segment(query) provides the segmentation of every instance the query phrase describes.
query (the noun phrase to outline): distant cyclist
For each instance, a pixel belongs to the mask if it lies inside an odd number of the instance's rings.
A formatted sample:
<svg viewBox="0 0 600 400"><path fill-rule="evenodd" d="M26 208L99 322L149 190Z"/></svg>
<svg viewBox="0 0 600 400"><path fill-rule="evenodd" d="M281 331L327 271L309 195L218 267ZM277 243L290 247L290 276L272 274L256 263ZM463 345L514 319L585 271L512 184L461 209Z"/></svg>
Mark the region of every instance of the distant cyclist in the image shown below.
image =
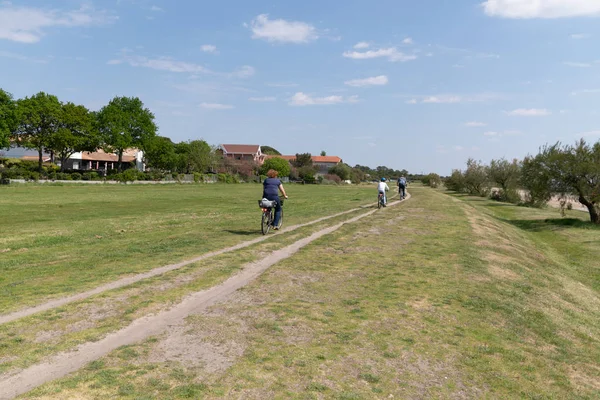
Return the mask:
<svg viewBox="0 0 600 400"><path fill-rule="evenodd" d="M378 184L378 192L379 194L383 194L384 206L388 205L387 204L386 192L390 190L389 187L386 182L386 178L381 178L381 180Z"/></svg>
<svg viewBox="0 0 600 400"><path fill-rule="evenodd" d="M267 198L265 199L276 202L275 211L275 217L273 223L274 230L278 230L280 217L281 217L281 201L279 197L279 192L281 192L286 200L288 197L285 191L281 182L278 178L278 172L272 169L267 172L268 178L264 180L263 185L263 198Z"/></svg>
<svg viewBox="0 0 600 400"><path fill-rule="evenodd" d="M402 176L398 179L397 183L399 191L399 194L401 199L405 199L406 195L406 191L407 181L405 177L403 176Z"/></svg>

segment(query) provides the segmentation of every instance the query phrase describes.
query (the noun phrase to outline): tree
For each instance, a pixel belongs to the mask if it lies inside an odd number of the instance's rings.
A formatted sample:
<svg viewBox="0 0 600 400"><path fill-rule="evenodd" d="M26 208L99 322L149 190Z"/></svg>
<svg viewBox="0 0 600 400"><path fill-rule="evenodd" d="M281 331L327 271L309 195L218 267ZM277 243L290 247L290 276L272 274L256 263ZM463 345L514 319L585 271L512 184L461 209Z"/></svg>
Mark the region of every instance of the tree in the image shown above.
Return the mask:
<svg viewBox="0 0 600 400"><path fill-rule="evenodd" d="M160 136L155 136L146 143L145 155L144 153L146 164L153 169L163 171L175 171L177 168L177 155L175 151L175 146L172 141L168 138Z"/></svg>
<svg viewBox="0 0 600 400"><path fill-rule="evenodd" d="M281 153L272 147L268 146L261 146L261 150L263 154L270 155L281 155Z"/></svg>
<svg viewBox="0 0 600 400"><path fill-rule="evenodd" d="M521 172L520 183L522 187L526 190L527 203L532 206L537 207L544 207L552 197L552 183L549 165L543 153L534 156L528 156L523 160Z"/></svg>
<svg viewBox="0 0 600 400"><path fill-rule="evenodd" d="M268 171L272 169L277 171L280 177L286 177L290 175L291 168L289 162L282 158L276 157L266 159L260 169L260 173L263 175L266 175Z"/></svg>
<svg viewBox="0 0 600 400"><path fill-rule="evenodd" d="M464 174L464 178L465 186L469 194L486 197L489 192L489 183L487 170L486 166L473 159L469 159L467 162L467 168Z"/></svg>
<svg viewBox="0 0 600 400"><path fill-rule="evenodd" d="M366 178L366 174L361 169L357 168L352 168L351 173L351 178L350 178L353 183L358 184L365 180Z"/></svg>
<svg viewBox="0 0 600 400"><path fill-rule="evenodd" d="M517 191L517 186L519 181L521 170L521 165L518 160L515 159L511 162L505 159L498 160L492 160L488 169L488 176L490 181L500 186L499 200L511 202L515 203L520 201L520 197Z"/></svg>
<svg viewBox="0 0 600 400"><path fill-rule="evenodd" d="M33 96L22 99L17 101L16 115L17 124L16 131L16 140L19 145L28 149L37 150L39 158L39 170L42 171L43 157L44 150L50 147L51 139L58 131L61 127L62 121L62 107L57 97L41 92Z"/></svg>
<svg viewBox="0 0 600 400"><path fill-rule="evenodd" d="M320 156L327 156L327 155L326 151L322 150L324 151L321 151Z"/></svg>
<svg viewBox="0 0 600 400"><path fill-rule="evenodd" d="M213 170L216 160L216 155L214 150L205 140L195 140L190 142L189 143L189 147L188 160L189 172L195 172L204 173L210 170Z"/></svg>
<svg viewBox="0 0 600 400"><path fill-rule="evenodd" d="M16 118L15 102L14 102L11 94L1 89L0 90L0 149L7 148L10 146L10 140L16 127L16 123L15 116Z"/></svg>
<svg viewBox="0 0 600 400"><path fill-rule="evenodd" d="M434 173L431 173L422 178L422 183L433 188L437 188L442 182L441 178L438 174Z"/></svg>
<svg viewBox="0 0 600 400"><path fill-rule="evenodd" d="M146 143L149 143L151 138L155 136L157 131L157 127L154 121L154 116L150 110L144 107L143 102L138 98L120 97L116 97L110 101L108 105L102 108L97 115L98 128L103 140L105 151L118 154L118 170L122 172L122 159L124 150L135 147L144 149Z"/></svg>
<svg viewBox="0 0 600 400"><path fill-rule="evenodd" d="M61 163L61 170L65 170L67 165L67 161L72 154L82 151L95 151L99 146L99 137L93 126L93 118L88 109L83 106L70 103L61 104L62 112L60 118L59 127L50 137L46 148L56 154Z"/></svg>
<svg viewBox="0 0 600 400"><path fill-rule="evenodd" d="M345 164L341 163L338 164L330 168L328 172L331 174L337 175L342 181L350 180L351 178L352 172L352 168Z"/></svg>
<svg viewBox="0 0 600 400"><path fill-rule="evenodd" d="M552 146L547 146L543 148L539 156L540 165L544 167L541 173L547 176L551 193L557 193L563 197L574 195L578 197L579 202L588 208L591 222L600 225L600 141L591 147L582 139L572 146L568 145L562 146L558 143Z"/></svg>
<svg viewBox="0 0 600 400"><path fill-rule="evenodd" d="M295 157L295 159L292 163L295 167L299 169L303 167L311 167L313 166L312 155L309 153L302 153L298 154L298 152Z"/></svg>
<svg viewBox="0 0 600 400"><path fill-rule="evenodd" d="M461 192L465 191L466 186L465 185L465 181L463 173L459 170L456 169L452 171L451 176L446 179L444 183L447 189L456 192Z"/></svg>

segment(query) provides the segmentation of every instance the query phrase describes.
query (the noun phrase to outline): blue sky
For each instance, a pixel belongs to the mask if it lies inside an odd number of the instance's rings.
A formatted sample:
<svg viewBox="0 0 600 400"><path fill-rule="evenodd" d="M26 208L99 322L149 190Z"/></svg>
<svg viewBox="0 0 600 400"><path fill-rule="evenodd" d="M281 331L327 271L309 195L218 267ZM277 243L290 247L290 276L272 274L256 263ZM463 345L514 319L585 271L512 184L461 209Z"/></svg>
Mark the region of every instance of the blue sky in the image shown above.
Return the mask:
<svg viewBox="0 0 600 400"><path fill-rule="evenodd" d="M222 0L218 2L147 0L26 0L0 3L0 87L21 98L43 90L96 111L116 95L137 96L155 113L161 134L177 141L202 138L212 144L239 143L270 145L285 153L328 151L350 163L449 174L452 168L461 168L468 157L481 159L522 157L550 141L572 142L582 137L595 142L600 136L600 0L430 0L264 1Z"/></svg>

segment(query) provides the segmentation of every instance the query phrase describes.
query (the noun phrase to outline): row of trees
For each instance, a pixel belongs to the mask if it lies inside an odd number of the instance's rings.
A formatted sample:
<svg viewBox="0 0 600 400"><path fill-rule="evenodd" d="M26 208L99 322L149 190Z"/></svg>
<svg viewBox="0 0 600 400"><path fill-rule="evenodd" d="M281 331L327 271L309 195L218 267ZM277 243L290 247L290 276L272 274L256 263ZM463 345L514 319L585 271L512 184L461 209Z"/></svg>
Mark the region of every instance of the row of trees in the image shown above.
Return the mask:
<svg viewBox="0 0 600 400"><path fill-rule="evenodd" d="M45 153L50 155L53 163L59 161L63 172L67 167L69 158L75 153L102 149L109 153L118 154L118 172L123 170L123 154L129 147L144 150L145 163L151 170L182 174L216 172L237 175L247 178L274 168L278 170L280 175L311 182L315 182L318 169L313 165L311 153L296 154L296 158L291 164L284 160L275 158L269 159L262 167L252 162L223 158L217 148L202 140L175 143L167 137L159 136L154 114L136 97L116 97L98 111L90 111L86 107L69 102L61 102L56 96L42 92L32 96L16 100L7 92L0 88L0 149L15 145L37 151L39 172L43 173L43 158ZM346 164L339 164L331 169L325 178L338 182L349 180L357 182L384 177L408 176L408 172L395 170L382 166L373 169L359 165L352 167ZM279 151L269 146L261 146L264 154L281 155ZM327 153L322 151L322 157Z"/></svg>
<svg viewBox="0 0 600 400"><path fill-rule="evenodd" d="M544 206L554 196L559 196L562 205L567 204L566 199L573 196L588 209L591 221L600 225L600 141L592 145L582 139L573 145L565 145L558 143L542 147L536 156L531 155L522 160L492 160L488 166L469 158L466 170L454 170L451 176L446 179L445 184L449 190L483 196L491 195L494 199L515 203L523 203L537 207ZM495 185L498 189L492 190Z"/></svg>
<svg viewBox="0 0 600 400"><path fill-rule="evenodd" d="M42 172L43 154L50 153L53 160L58 159L64 169L71 154L82 151L95 151L100 148L118 155L119 172L122 168L122 158L125 150L133 147L144 148L157 134L157 129L152 112L146 108L138 98L116 97L98 112L92 112L85 107L68 102L62 102L55 96L41 92L33 96L15 100L5 91L0 88L0 148L7 148L12 143L25 148L37 151L39 156L39 168Z"/></svg>

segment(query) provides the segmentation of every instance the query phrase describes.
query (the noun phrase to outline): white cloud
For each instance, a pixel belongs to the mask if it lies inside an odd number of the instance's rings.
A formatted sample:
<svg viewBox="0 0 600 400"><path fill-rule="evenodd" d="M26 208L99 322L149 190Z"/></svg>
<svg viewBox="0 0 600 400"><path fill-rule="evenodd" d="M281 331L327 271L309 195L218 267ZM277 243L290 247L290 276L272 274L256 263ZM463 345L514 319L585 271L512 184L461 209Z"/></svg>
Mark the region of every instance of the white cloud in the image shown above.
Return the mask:
<svg viewBox="0 0 600 400"><path fill-rule="evenodd" d="M495 137L501 135L497 132L493 131L486 131L488 132L484 132L484 136L493 137Z"/></svg>
<svg viewBox="0 0 600 400"><path fill-rule="evenodd" d="M232 73L227 75L231 76L229 77L242 78L248 78L254 75L256 71L253 67L249 66L242 66Z"/></svg>
<svg viewBox="0 0 600 400"><path fill-rule="evenodd" d="M160 12L164 10L162 8L155 5L153 5L150 9L150 10L156 12Z"/></svg>
<svg viewBox="0 0 600 400"><path fill-rule="evenodd" d="M354 103L358 102L358 96L352 96L345 98L342 96L336 95L325 97L313 97L302 92L298 92L290 99L289 104L293 106L323 105L331 105L345 103Z"/></svg>
<svg viewBox="0 0 600 400"><path fill-rule="evenodd" d="M95 10L89 6L82 6L79 10L65 11L51 10L39 8L27 7L16 7L7 2L6 7L0 8L0 39L4 39L24 43L36 43L45 35L48 29L55 27L81 27L97 25L114 22L117 18L113 16L108 16L105 12Z"/></svg>
<svg viewBox="0 0 600 400"><path fill-rule="evenodd" d="M390 48L384 48L376 50L370 50L365 52L351 51L347 51L343 53L343 56L347 58L358 59L370 59L384 57L390 59L388 60L394 62L398 61L403 62L414 60L418 57L414 55L409 55L398 51L394 46Z"/></svg>
<svg viewBox="0 0 600 400"><path fill-rule="evenodd" d="M121 51L121 58L109 60L107 63L110 65L116 65L124 63L128 64L133 67L140 67L175 73L187 73L192 74L192 78L196 78L196 74L208 74L230 78L247 78L255 75L255 69L250 66L243 66L232 72L228 73L214 72L201 65L184 61L180 61L167 57L150 58L143 56L132 55L129 50L125 49Z"/></svg>
<svg viewBox="0 0 600 400"><path fill-rule="evenodd" d="M225 104L213 103L201 103L200 106L201 108L211 110L227 110L235 108L233 107L235 106Z"/></svg>
<svg viewBox="0 0 600 400"><path fill-rule="evenodd" d="M217 52L217 48L216 46L207 44L208 45L205 45L201 46L201 50L204 52L211 53L215 53Z"/></svg>
<svg viewBox="0 0 600 400"><path fill-rule="evenodd" d="M47 64L49 60L45 59L32 58L24 55L0 50L0 57L23 61L26 61L41 64Z"/></svg>
<svg viewBox="0 0 600 400"><path fill-rule="evenodd" d="M593 65L589 63L573 62L564 62L563 64L567 66L573 67L584 68L588 68L592 66Z"/></svg>
<svg viewBox="0 0 600 400"><path fill-rule="evenodd" d="M249 24L253 34L252 39L262 39L270 42L293 43L306 43L318 39L319 36L315 27L307 23L295 21L287 21L282 19L270 20L267 14L260 14Z"/></svg>
<svg viewBox="0 0 600 400"><path fill-rule="evenodd" d="M387 76L383 75L367 78L363 79L357 79L346 81L345 84L346 85L354 87L378 86L387 85L389 81Z"/></svg>
<svg viewBox="0 0 600 400"><path fill-rule="evenodd" d="M211 71L201 65L180 61L178 61L168 57L162 57L153 59L142 56L134 56L125 54L121 61L129 64L134 67L141 67L176 73L208 73ZM112 60L108 63L117 64L119 60Z"/></svg>
<svg viewBox="0 0 600 400"><path fill-rule="evenodd" d="M487 124L482 122L475 121L471 121L464 124L466 125L464 126L469 127L483 127L487 126Z"/></svg>
<svg viewBox="0 0 600 400"><path fill-rule="evenodd" d="M584 90L575 91L571 92L571 95L576 96L576 95L585 94L595 94L600 93L600 89L582 89Z"/></svg>
<svg viewBox="0 0 600 400"><path fill-rule="evenodd" d="M293 83L267 83L266 85L270 87L286 88L295 87L299 86L299 84Z"/></svg>
<svg viewBox="0 0 600 400"><path fill-rule="evenodd" d="M462 98L458 96L453 96L446 95L442 96L431 96L427 97L422 100L423 103L428 103L439 104L446 103L444 104L460 103L462 100Z"/></svg>
<svg viewBox="0 0 600 400"><path fill-rule="evenodd" d="M466 103L485 102L501 98L501 95L492 93L481 93L477 94L448 94L426 95L417 96L411 95L411 99L405 103L412 104L422 103L425 104L447 104ZM404 95L399 96L404 98Z"/></svg>
<svg viewBox="0 0 600 400"><path fill-rule="evenodd" d="M578 40L590 38L592 36L589 34L572 34L569 36L573 39Z"/></svg>
<svg viewBox="0 0 600 400"><path fill-rule="evenodd" d="M507 113L507 114L511 116L536 117L552 115L550 111L546 109L516 109L514 110Z"/></svg>
<svg viewBox="0 0 600 400"><path fill-rule="evenodd" d="M405 44L410 45L414 43L412 38L408 37L404 39L402 43Z"/></svg>
<svg viewBox="0 0 600 400"><path fill-rule="evenodd" d="M489 16L518 19L545 18L559 18L585 16L596 16L600 15L600 1L596 0L488 0L481 3L485 13Z"/></svg>
<svg viewBox="0 0 600 400"><path fill-rule="evenodd" d="M359 42L353 46L355 50L356 49L365 49L370 47L370 44L368 42L362 41L360 42Z"/></svg>
<svg viewBox="0 0 600 400"><path fill-rule="evenodd" d="M267 96L265 97L251 97L247 100L254 102L272 102L276 101L276 97Z"/></svg>

